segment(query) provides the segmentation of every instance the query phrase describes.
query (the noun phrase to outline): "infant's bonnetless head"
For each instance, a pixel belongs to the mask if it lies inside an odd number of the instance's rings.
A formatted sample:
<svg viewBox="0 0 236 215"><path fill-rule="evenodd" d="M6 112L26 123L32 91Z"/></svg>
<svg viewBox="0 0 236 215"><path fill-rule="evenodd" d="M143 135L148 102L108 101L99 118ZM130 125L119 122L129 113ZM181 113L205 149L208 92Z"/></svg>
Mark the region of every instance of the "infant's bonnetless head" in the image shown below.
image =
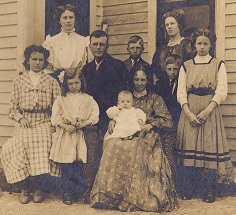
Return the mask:
<svg viewBox="0 0 236 215"><path fill-rule="evenodd" d="M131 109L129 108L133 107L133 96L131 92L127 91L121 91L118 96L118 105L120 109Z"/></svg>

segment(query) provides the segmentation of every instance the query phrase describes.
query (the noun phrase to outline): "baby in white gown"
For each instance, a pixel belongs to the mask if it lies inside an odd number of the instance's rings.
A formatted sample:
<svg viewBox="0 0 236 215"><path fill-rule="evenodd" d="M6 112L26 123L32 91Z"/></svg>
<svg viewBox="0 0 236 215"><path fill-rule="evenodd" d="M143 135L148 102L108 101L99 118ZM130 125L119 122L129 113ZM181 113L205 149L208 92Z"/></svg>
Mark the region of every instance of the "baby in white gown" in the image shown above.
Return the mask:
<svg viewBox="0 0 236 215"><path fill-rule="evenodd" d="M116 106L110 107L106 112L109 118L115 121L116 123L112 134L106 133L104 140L106 140L110 138L132 138L132 135L141 130L141 126L145 124L146 119L146 115L141 109L135 108L133 106L133 94L128 91L121 91L118 96L118 105Z"/></svg>

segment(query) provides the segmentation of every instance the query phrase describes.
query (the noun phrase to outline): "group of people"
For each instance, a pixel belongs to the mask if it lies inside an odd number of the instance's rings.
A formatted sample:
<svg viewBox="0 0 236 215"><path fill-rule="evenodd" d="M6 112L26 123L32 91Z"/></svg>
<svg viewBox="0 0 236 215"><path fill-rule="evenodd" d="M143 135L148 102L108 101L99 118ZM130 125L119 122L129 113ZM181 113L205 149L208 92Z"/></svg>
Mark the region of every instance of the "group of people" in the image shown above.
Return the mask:
<svg viewBox="0 0 236 215"><path fill-rule="evenodd" d="M89 38L78 35L74 30L76 10L71 4L56 8L55 17L63 27L60 33L52 37L48 36L42 46L33 45L26 48L24 54L25 58L24 65L27 71L20 74L13 82L9 113L10 118L16 121L16 129L13 135L2 148L1 159L8 183L22 182L22 190L19 199L22 204L27 204L32 198L36 204L44 200L44 175L49 174L61 177L62 181L61 187L63 203L69 205L78 200L86 189L86 185L83 174L83 166L87 161L87 150L82 128L96 124L103 137L103 151L98 170L90 196L90 203L94 208L107 209L117 209L123 211L134 211L138 210L158 212L171 211L176 207L178 194L184 200L192 199L196 184L204 186L202 196L204 201L210 203L215 201L215 183L231 182L232 178L232 167L219 105L227 96L227 78L224 63L209 55L210 48L214 48L216 37L210 30L198 30L192 34L195 50L192 50L191 42L182 36L186 21L183 11L177 10L166 13L163 17L163 28L169 37L169 41L158 48L150 65L141 58L144 47L144 40L138 35L131 36L126 47L131 57L123 62L108 55L108 36L106 32L99 30L92 32ZM165 132L170 129L178 137L171 142L164 139ZM86 59L88 47L94 56L94 60L88 63ZM180 179L180 193L176 192L176 174Z"/></svg>

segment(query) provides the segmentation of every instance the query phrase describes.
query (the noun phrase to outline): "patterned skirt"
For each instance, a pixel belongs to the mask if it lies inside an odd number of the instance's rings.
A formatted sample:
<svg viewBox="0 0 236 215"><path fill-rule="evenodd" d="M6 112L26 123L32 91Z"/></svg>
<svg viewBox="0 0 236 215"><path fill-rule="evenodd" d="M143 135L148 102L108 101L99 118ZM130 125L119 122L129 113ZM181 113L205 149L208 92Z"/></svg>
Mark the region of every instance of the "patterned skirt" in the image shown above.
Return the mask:
<svg viewBox="0 0 236 215"><path fill-rule="evenodd" d="M177 133L178 139L177 154L177 163L182 166L199 167L204 168L215 169L225 174L228 170L232 169L232 165L226 138L222 117L220 112L220 108L218 105L211 113L205 122L205 123L196 127L191 127L188 119L182 110L179 123ZM190 110L196 115L197 115L208 106L212 99L212 95L200 96L192 94L189 94L188 98L189 106Z"/></svg>
<svg viewBox="0 0 236 215"><path fill-rule="evenodd" d="M1 157L2 163L6 176L8 182L13 183L21 181L29 176L34 176L52 172L51 171L51 165L49 159L49 154L52 142L51 128L51 124L47 122L36 126L31 128L26 128L18 127L13 135L4 145L2 149Z"/></svg>
<svg viewBox="0 0 236 215"><path fill-rule="evenodd" d="M167 159L163 152L159 134L155 133L153 132L148 133L145 138L138 138L136 137L131 140L122 140L118 138L112 138L105 141L104 150L103 154L93 188L91 194L91 204L93 205L99 202L107 204L114 208L124 211L133 211L137 210L158 212L165 211L170 211L174 209L176 205L176 195L170 167Z"/></svg>

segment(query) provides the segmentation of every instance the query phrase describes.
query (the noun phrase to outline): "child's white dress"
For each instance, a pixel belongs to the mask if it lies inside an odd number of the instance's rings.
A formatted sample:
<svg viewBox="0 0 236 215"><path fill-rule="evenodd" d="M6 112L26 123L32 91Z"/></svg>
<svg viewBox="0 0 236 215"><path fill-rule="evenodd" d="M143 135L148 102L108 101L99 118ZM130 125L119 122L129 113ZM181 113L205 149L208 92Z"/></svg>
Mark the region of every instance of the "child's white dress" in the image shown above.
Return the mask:
<svg viewBox="0 0 236 215"><path fill-rule="evenodd" d="M108 140L107 139L116 137L117 138L125 138L131 136L137 132L141 130L138 120L142 120L145 124L146 118L146 114L140 109L132 107L133 108L128 109L124 109L120 110L117 106L112 106L114 107L111 107L106 111L109 118L114 120L116 123L112 134L111 135L107 132L104 138L104 140Z"/></svg>
<svg viewBox="0 0 236 215"><path fill-rule="evenodd" d="M51 119L52 125L56 126L56 131L53 137L53 144L50 153L50 159L56 162L63 163L72 163L75 161L81 161L86 164L87 154L87 149L86 144L84 138L83 132L80 128L75 132L71 134L58 126L62 121L74 125L76 124L77 120L85 121L89 119L91 120L91 124L95 124L98 122L99 110L98 106L94 99L89 95L85 93L77 93L75 94L68 92L65 97L63 96L59 96L53 105L52 110L52 115Z"/></svg>

